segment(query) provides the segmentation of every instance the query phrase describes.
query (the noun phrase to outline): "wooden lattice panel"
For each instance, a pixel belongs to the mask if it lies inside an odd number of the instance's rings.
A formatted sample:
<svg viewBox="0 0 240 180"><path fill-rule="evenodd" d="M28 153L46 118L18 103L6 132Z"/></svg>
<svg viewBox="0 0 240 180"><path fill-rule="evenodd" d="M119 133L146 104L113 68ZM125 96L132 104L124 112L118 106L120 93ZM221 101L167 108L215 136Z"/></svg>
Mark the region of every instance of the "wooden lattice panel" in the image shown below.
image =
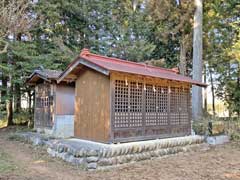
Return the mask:
<svg viewBox="0 0 240 180"><path fill-rule="evenodd" d="M190 131L190 117L189 113L191 104L190 101L190 90L189 86L184 86L175 82L157 81L138 78L128 78L119 76L122 78L114 79L113 90L113 97L112 101L113 105L112 114L113 139L130 138L138 137L142 136L147 137L154 137L158 136L169 137L179 135L187 135Z"/></svg>
<svg viewBox="0 0 240 180"><path fill-rule="evenodd" d="M170 123L173 125L177 125L188 124L189 122L189 89L182 87L171 87L170 92Z"/></svg>
<svg viewBox="0 0 240 180"><path fill-rule="evenodd" d="M181 104L180 111L180 120L181 124L187 124L191 123L188 121L190 121L189 112L190 107L188 106L190 106L189 103L189 93L190 95L189 89L185 88L181 88L180 95L180 100Z"/></svg>
<svg viewBox="0 0 240 180"><path fill-rule="evenodd" d="M157 86L156 89L157 106L156 108L157 114L157 125L168 125L168 87L166 86Z"/></svg>
<svg viewBox="0 0 240 180"><path fill-rule="evenodd" d="M129 101L128 94L128 85L124 82L126 81L120 80L116 80L115 83L115 114L114 127L117 128L121 128L128 127L129 125L129 117L128 108L129 104L128 99Z"/></svg>
<svg viewBox="0 0 240 180"><path fill-rule="evenodd" d="M130 82L130 112L129 127L141 127L142 125L142 100L143 98L142 93L143 95L142 83L132 82Z"/></svg>
<svg viewBox="0 0 240 180"><path fill-rule="evenodd" d="M179 109L181 105L180 102L180 94L179 92L180 88L178 87L171 87L170 90L170 118L170 124L172 125L176 125L180 124L180 118Z"/></svg>
<svg viewBox="0 0 240 180"><path fill-rule="evenodd" d="M156 92L156 88L155 91L153 85L147 84L146 87L145 91L146 97L146 126L153 126L157 125L157 108L156 110L157 104Z"/></svg>

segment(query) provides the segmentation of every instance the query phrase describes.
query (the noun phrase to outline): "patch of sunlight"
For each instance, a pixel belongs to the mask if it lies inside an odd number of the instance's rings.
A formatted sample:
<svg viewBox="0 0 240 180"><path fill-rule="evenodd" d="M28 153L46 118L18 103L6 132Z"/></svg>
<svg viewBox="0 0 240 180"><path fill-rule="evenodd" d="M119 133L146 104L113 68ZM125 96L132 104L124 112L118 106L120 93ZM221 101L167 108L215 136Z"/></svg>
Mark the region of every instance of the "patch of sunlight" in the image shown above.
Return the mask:
<svg viewBox="0 0 240 180"><path fill-rule="evenodd" d="M240 173L225 173L225 177L231 179L240 179Z"/></svg>
<svg viewBox="0 0 240 180"><path fill-rule="evenodd" d="M7 125L7 121L5 120L1 120L0 118L0 129L6 127Z"/></svg>
<svg viewBox="0 0 240 180"><path fill-rule="evenodd" d="M44 163L47 161L42 160L38 160L33 162L35 163L33 164L37 164Z"/></svg>

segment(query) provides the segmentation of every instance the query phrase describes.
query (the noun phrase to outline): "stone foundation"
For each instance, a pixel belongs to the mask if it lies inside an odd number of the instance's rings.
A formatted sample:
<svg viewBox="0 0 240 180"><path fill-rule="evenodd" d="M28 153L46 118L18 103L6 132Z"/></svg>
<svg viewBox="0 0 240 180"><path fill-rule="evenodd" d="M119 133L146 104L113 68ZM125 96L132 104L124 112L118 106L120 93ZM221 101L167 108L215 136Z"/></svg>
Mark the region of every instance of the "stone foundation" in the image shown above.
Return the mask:
<svg viewBox="0 0 240 180"><path fill-rule="evenodd" d="M45 145L50 156L54 157L59 158L74 165L76 165L88 170L104 169L124 164L161 157L181 152L185 152L191 150L195 148L199 149L204 141L204 137L200 136L191 136L161 139L133 142L118 144L107 144L84 140L78 139L52 139L44 135L37 133L29 133L21 133L17 135L26 141L31 143L35 145Z"/></svg>
<svg viewBox="0 0 240 180"><path fill-rule="evenodd" d="M49 154L53 157L61 158L66 161L75 165L82 166L88 170L99 169L103 169L122 164L155 158L177 153L181 152L185 152L195 147L204 142L204 138L200 136L187 136L189 137L184 137L154 140L135 142L120 144L104 144L87 141L76 139L72 139L60 141L53 143L49 146L47 150Z"/></svg>

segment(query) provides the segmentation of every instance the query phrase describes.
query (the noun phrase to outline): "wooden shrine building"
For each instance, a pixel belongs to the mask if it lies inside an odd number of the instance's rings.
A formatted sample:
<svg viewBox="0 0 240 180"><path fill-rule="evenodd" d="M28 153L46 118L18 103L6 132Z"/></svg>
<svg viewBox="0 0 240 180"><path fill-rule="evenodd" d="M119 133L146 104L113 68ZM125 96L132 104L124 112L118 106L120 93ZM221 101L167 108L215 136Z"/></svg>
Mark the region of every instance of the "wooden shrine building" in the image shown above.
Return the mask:
<svg viewBox="0 0 240 180"><path fill-rule="evenodd" d="M74 114L74 110L75 84L73 83L67 83L63 81L57 85L57 80L61 72L53 70L43 69L41 70L36 70L29 76L27 80L27 84L30 85L35 86L35 95L34 118L34 128L38 130L44 131L52 135L60 137L68 137L73 136L73 132L74 122L73 118Z"/></svg>
<svg viewBox="0 0 240 180"><path fill-rule="evenodd" d="M78 138L103 142L121 142L150 139L180 136L191 135L191 87L193 84L198 86L205 87L206 85L200 82L192 80L191 78L177 74L176 71L147 65L109 57L102 56L91 53L85 48L81 53L67 68L59 77L57 81L59 84L63 81L76 82L75 91L75 109L74 132L74 136Z"/></svg>

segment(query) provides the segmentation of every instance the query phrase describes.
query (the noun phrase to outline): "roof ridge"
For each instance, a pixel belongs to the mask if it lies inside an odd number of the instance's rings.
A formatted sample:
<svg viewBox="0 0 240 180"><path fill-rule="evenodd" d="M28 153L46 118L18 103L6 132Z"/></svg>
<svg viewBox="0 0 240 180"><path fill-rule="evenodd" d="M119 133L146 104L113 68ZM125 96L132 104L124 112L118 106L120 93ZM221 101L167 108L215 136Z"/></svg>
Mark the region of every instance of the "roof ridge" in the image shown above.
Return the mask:
<svg viewBox="0 0 240 180"><path fill-rule="evenodd" d="M39 72L48 71L59 72L63 72L61 70L47 69L42 69L44 70L40 69L35 69L34 71L38 72L41 71Z"/></svg>
<svg viewBox="0 0 240 180"><path fill-rule="evenodd" d="M177 74L176 73L176 72L170 69L165 68L156 66L148 65L143 63L135 62L127 60L125 60L113 57L103 56L105 55L100 55L92 53L91 54L88 50L87 53L85 50L84 54L80 54L80 58L82 56L94 56L102 58L109 59L116 61L118 61L130 64L138 65L142 67L150 68L159 69L169 72Z"/></svg>

